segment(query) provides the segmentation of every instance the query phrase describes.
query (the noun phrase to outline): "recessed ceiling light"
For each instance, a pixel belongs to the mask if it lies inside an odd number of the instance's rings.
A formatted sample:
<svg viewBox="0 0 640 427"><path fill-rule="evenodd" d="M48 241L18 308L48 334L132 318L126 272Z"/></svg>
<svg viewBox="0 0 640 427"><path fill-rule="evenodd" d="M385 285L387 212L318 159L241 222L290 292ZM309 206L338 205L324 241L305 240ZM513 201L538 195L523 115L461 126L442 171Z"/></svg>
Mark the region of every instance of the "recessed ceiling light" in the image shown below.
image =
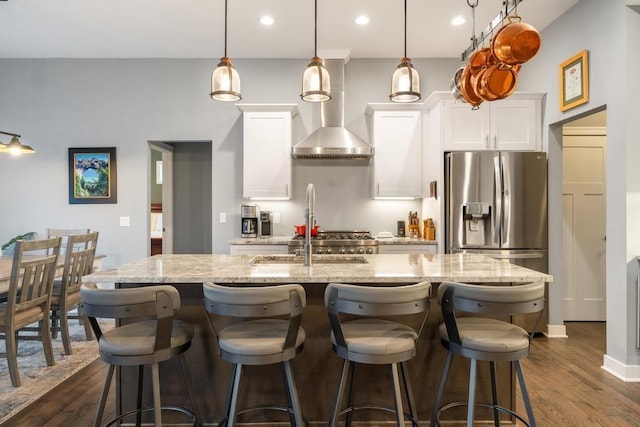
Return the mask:
<svg viewBox="0 0 640 427"><path fill-rule="evenodd" d="M260 18L260 23L266 26L270 26L273 25L274 21L273 17L269 16L270 15L265 15Z"/></svg>
<svg viewBox="0 0 640 427"><path fill-rule="evenodd" d="M359 16L355 19L355 23L359 25L365 25L369 23L369 19L367 16L363 15L360 16Z"/></svg>
<svg viewBox="0 0 640 427"><path fill-rule="evenodd" d="M451 21L451 25L455 26L459 26L465 23L466 21L466 19L462 16L455 16Z"/></svg>

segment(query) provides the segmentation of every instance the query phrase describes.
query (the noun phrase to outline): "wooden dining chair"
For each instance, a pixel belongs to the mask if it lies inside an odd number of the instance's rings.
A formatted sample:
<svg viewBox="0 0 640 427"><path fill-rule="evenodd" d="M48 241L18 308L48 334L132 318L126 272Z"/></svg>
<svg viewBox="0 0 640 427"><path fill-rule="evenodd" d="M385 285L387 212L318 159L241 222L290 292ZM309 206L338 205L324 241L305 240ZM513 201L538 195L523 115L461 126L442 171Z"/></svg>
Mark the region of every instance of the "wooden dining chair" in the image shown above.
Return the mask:
<svg viewBox="0 0 640 427"><path fill-rule="evenodd" d="M9 371L13 387L21 386L17 361L17 339L19 330L33 323L38 322L42 332L41 337L45 357L48 367L55 364L49 325L49 318L52 288L55 276L61 241L60 237L50 239L25 241L21 240L17 241L14 254L9 288L6 302L0 305L0 338L4 339L6 344L6 352L0 354L7 358Z"/></svg>
<svg viewBox="0 0 640 427"><path fill-rule="evenodd" d="M61 249L60 254L65 253L68 243L67 241L69 236L72 235L86 234L90 232L90 228L79 228L75 229L57 228L46 228L46 238L60 237L62 238L61 245Z"/></svg>
<svg viewBox="0 0 640 427"><path fill-rule="evenodd" d="M51 332L52 338L56 338L59 330L61 333L65 354L72 354L69 326L69 319L80 319L84 326L87 340L92 339L93 335L87 317L80 314L80 289L83 277L91 273L94 260L98 237L98 232L83 234L72 234L67 237L67 249L64 255L65 259L62 277L54 279L51 303ZM77 315L68 314L73 309L79 310Z"/></svg>

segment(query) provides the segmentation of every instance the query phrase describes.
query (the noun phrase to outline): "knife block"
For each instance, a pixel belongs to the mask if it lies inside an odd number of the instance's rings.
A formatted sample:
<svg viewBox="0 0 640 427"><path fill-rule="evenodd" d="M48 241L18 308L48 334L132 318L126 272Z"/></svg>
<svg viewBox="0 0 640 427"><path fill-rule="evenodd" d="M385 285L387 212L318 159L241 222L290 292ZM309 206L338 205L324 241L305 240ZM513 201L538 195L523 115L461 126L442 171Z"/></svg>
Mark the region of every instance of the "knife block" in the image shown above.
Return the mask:
<svg viewBox="0 0 640 427"><path fill-rule="evenodd" d="M420 227L419 225L411 224L408 227L408 237L414 237L419 238L423 237L421 235Z"/></svg>

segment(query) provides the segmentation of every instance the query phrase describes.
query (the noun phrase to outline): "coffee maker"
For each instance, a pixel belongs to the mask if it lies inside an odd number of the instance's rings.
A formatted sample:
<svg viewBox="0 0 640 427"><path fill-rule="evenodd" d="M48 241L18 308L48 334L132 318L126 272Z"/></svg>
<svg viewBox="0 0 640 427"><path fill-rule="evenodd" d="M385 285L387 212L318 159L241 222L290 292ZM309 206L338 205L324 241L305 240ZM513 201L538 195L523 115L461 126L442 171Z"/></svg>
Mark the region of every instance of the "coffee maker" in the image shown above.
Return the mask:
<svg viewBox="0 0 640 427"><path fill-rule="evenodd" d="M272 228L271 211L260 211L260 235L264 238L272 236Z"/></svg>
<svg viewBox="0 0 640 427"><path fill-rule="evenodd" d="M252 205L242 204L241 207L241 238L255 238L259 236L260 224L259 220L260 216L259 205Z"/></svg>

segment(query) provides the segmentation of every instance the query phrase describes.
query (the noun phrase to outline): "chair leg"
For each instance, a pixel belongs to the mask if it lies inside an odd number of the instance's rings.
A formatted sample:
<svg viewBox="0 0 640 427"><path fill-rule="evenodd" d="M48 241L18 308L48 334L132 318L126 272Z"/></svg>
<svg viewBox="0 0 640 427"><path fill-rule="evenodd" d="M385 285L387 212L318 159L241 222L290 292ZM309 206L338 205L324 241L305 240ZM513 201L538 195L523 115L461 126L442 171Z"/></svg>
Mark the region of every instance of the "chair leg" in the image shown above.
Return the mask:
<svg viewBox="0 0 640 427"><path fill-rule="evenodd" d="M184 378L187 389L190 399L193 413L196 419L196 425L201 427L203 420L202 415L197 398L188 366L186 360L184 353L178 354L178 359Z"/></svg>
<svg viewBox="0 0 640 427"><path fill-rule="evenodd" d="M21 384L17 361L17 335L9 330L5 335L6 355L10 376L13 387L19 387Z"/></svg>
<svg viewBox="0 0 640 427"><path fill-rule="evenodd" d="M137 376L137 391L136 408L141 409L142 407L143 390L144 376L144 365L138 365ZM142 412L139 411L136 415L136 427L140 427L142 423Z"/></svg>
<svg viewBox="0 0 640 427"><path fill-rule="evenodd" d="M447 356L441 377L432 412L430 423L430 427L436 427L438 424L437 418L442 399L443 398L444 390L448 374L451 364L453 356L453 352L448 352Z"/></svg>
<svg viewBox="0 0 640 427"><path fill-rule="evenodd" d="M58 323L59 317L59 311L57 310L53 310L52 308L50 317L51 321L51 336L54 340L55 339L57 338L57 334L59 327Z"/></svg>
<svg viewBox="0 0 640 427"><path fill-rule="evenodd" d="M489 364L490 364L491 384L493 405L494 423L494 427L500 427L499 411L497 410L498 404L497 390L496 379L496 366L495 361L490 361Z"/></svg>
<svg viewBox="0 0 640 427"><path fill-rule="evenodd" d="M476 378L477 364L477 360L472 358L471 361L469 377L468 403L467 418L467 427L473 427L474 412L475 406L475 400Z"/></svg>
<svg viewBox="0 0 640 427"><path fill-rule="evenodd" d="M161 404L160 393L159 370L159 363L155 362L151 364L152 375L153 395L154 407L155 427L162 427L162 419Z"/></svg>
<svg viewBox="0 0 640 427"><path fill-rule="evenodd" d="M527 413L529 423L529 427L536 427L536 423L529 397L520 361L517 360L513 362L515 367L516 372L520 386L522 395Z"/></svg>
<svg viewBox="0 0 640 427"><path fill-rule="evenodd" d="M60 319L60 329L64 350L66 355L71 355L72 353L71 343L69 329L68 318L66 313L61 313Z"/></svg>
<svg viewBox="0 0 640 427"><path fill-rule="evenodd" d="M44 318L39 322L41 330L41 337L46 361L48 366L54 366L55 362L52 343L50 326L47 318Z"/></svg>
<svg viewBox="0 0 640 427"><path fill-rule="evenodd" d="M293 411L294 419L296 427L304 427L304 422L295 382L293 372L290 361L283 361L283 366L286 377L286 386L287 392L290 397L290 404Z"/></svg>
<svg viewBox="0 0 640 427"><path fill-rule="evenodd" d="M350 362L344 358L343 365L335 400L334 409L331 417L329 421L329 427L334 427L337 421L337 418L340 411L341 404L343 397L344 390L347 380L351 366Z"/></svg>
<svg viewBox="0 0 640 427"><path fill-rule="evenodd" d="M114 365L109 365L102 392L98 408L94 422L94 427L100 427L106 403L115 367Z"/></svg>
<svg viewBox="0 0 640 427"><path fill-rule="evenodd" d="M396 411L396 417L398 426L404 426L404 413L402 399L402 394L400 388L399 376L397 363L393 363L390 365L391 369L391 374L394 393L394 399Z"/></svg>
<svg viewBox="0 0 640 427"><path fill-rule="evenodd" d="M408 370L405 362L401 362L400 365L403 382L408 406L409 406L409 412L412 418L412 425L417 425L418 416L412 389L409 376L408 375Z"/></svg>
<svg viewBox="0 0 640 427"><path fill-rule="evenodd" d="M354 379L355 377L355 373L357 366L355 362L349 360L350 367L348 379L347 399L347 403L346 407L351 408L353 407L355 383ZM351 427L353 411L346 412L345 427Z"/></svg>
<svg viewBox="0 0 640 427"><path fill-rule="evenodd" d="M237 400L238 394L242 371L242 364L235 364L235 371L232 380L233 381L231 390L232 390L230 398L229 407L229 411L227 415L227 427L235 427L236 410Z"/></svg>

